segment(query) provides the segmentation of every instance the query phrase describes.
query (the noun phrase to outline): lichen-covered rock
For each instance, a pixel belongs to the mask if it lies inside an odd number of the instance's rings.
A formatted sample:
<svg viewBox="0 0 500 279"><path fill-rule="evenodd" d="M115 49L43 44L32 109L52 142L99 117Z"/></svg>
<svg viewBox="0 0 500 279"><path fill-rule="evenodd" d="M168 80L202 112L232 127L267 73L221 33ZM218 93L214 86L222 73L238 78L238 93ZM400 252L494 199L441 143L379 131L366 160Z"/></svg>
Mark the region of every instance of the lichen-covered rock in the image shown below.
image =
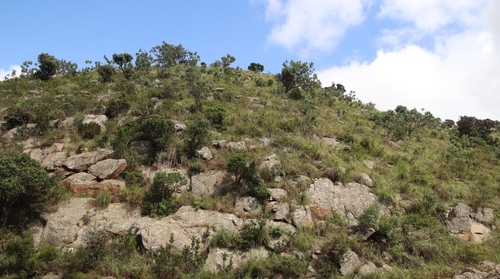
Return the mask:
<svg viewBox="0 0 500 279"><path fill-rule="evenodd" d="M465 232L470 229L472 220L470 217L472 210L470 207L463 203L459 203L450 211L447 217L446 222L447 227L449 231L453 234L461 234Z"/></svg>
<svg viewBox="0 0 500 279"><path fill-rule="evenodd" d="M142 243L147 250L154 253L160 246L164 246L169 242L172 234L174 239L173 248L180 253L185 245L191 245L191 238L196 237L201 240L208 230L211 236L213 232L222 229L230 232L235 233L243 226L243 221L234 215L231 214L205 210L198 210L189 206L182 206L175 214L162 218L156 218L144 217L137 220L132 227L136 230L138 235L141 236Z"/></svg>
<svg viewBox="0 0 500 279"><path fill-rule="evenodd" d="M218 247L210 249L208 256L205 262L205 269L212 271L217 271L228 266L231 260L233 268L238 268L249 260L252 259L264 258L268 256L269 252L263 247L255 248L250 250L246 252L235 250L231 250L223 248L216 248Z"/></svg>
<svg viewBox="0 0 500 279"><path fill-rule="evenodd" d="M265 158L259 166L259 170L267 170L274 174L276 174L278 170L278 166L281 164L276 154L273 154Z"/></svg>
<svg viewBox="0 0 500 279"><path fill-rule="evenodd" d="M97 151L91 152L87 152L68 157L63 163L63 166L68 169L79 172L86 170L90 166L102 160L109 158L114 152L113 150L100 149Z"/></svg>
<svg viewBox="0 0 500 279"><path fill-rule="evenodd" d="M292 213L292 221L294 226L298 228L308 226L312 226L313 224L313 220L310 207L308 206L300 206L302 207L295 208Z"/></svg>
<svg viewBox="0 0 500 279"><path fill-rule="evenodd" d="M118 177L127 167L127 163L125 159L107 159L96 163L89 167L88 172L89 173L101 179L113 179Z"/></svg>
<svg viewBox="0 0 500 279"><path fill-rule="evenodd" d="M196 195L201 196L216 196L223 192L223 190L230 182L229 178L227 178L227 173L224 171L218 171L213 170L200 173L191 177L191 192Z"/></svg>
<svg viewBox="0 0 500 279"><path fill-rule="evenodd" d="M202 158L207 161L212 160L214 158L209 148L205 146L206 147L203 147L199 150L197 152L200 156Z"/></svg>
<svg viewBox="0 0 500 279"><path fill-rule="evenodd" d="M490 225L493 224L495 216L492 208L487 208L483 207L477 209L475 214L474 219L479 222L486 225Z"/></svg>
<svg viewBox="0 0 500 279"><path fill-rule="evenodd" d="M369 175L365 173L361 173L356 177L356 181L359 183L369 187L373 187L373 182Z"/></svg>
<svg viewBox="0 0 500 279"><path fill-rule="evenodd" d="M84 198L72 198L60 206L56 212L44 215L46 222L46 224L43 230L41 241L49 242L57 246L60 246L65 244L69 244L75 241L83 225L82 218L87 215L88 216L95 215L96 211L95 207L92 204L92 199Z"/></svg>
<svg viewBox="0 0 500 279"><path fill-rule="evenodd" d="M263 208L262 204L255 198L253 197L238 197L235 202L234 210L235 212L244 213L244 212L253 213L261 212Z"/></svg>
<svg viewBox="0 0 500 279"><path fill-rule="evenodd" d="M280 201L284 200L287 196L288 194L286 190L277 188L270 188L269 191L271 195L269 199L271 201Z"/></svg>
<svg viewBox="0 0 500 279"><path fill-rule="evenodd" d="M353 274L361 265L362 263L357 254L351 250L348 250L344 255L340 262L340 271L341 275L346 276Z"/></svg>
<svg viewBox="0 0 500 279"><path fill-rule="evenodd" d="M281 221L291 223L290 210L290 206L288 203L284 202L282 203L274 203L273 207L272 207L271 211L273 214L273 220L277 221Z"/></svg>
<svg viewBox="0 0 500 279"><path fill-rule="evenodd" d="M374 203L377 199L367 186L355 182L344 184L338 182L335 184L330 180L326 178L322 178L315 181L306 192L312 207L314 207L320 216L328 216L333 209L345 217L349 211L356 219L357 219L368 206Z"/></svg>

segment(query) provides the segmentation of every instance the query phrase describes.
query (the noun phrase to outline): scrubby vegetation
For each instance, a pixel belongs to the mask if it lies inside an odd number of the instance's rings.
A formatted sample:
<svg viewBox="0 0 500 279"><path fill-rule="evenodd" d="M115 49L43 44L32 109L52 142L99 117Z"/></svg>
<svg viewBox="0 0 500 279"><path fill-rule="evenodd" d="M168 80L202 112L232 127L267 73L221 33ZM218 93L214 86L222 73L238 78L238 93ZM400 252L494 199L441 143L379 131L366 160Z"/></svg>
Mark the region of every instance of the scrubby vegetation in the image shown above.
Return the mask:
<svg viewBox="0 0 500 279"><path fill-rule="evenodd" d="M444 220L447 209L462 201L473 208L491 207L497 215L500 209L500 147L497 121L464 116L456 121L436 119L431 113L401 106L385 112L377 111L372 104L365 104L340 84L322 87L314 72L313 64L300 61L285 61L279 74L263 73L264 65L254 62L246 70L230 67L236 58L229 54L212 63L201 62L198 53L164 42L150 51L139 50L135 57L127 53L115 54L104 62L88 62L87 67L80 69L74 64L45 53L39 55L37 69L30 61L24 62L22 76L0 82L1 135L0 142L0 276L7 278L30 278L53 272L67 278L99 278L105 276L120 278L271 278L275 273L287 278L304 278L309 264L317 265L318 278L340 278L340 258L349 250L379 266L390 265L393 271L355 275L364 278L450 278L459 269L485 260L500 263L499 233L493 229L491 238L484 244L469 244L449 235ZM336 212L327 215L314 212L315 222L290 235L265 223L271 213L260 213L257 220L246 223L238 234L219 229L208 244L205 239L192 239L192 244L176 254L168 242L155 253L148 252L133 234L115 235L98 228L87 233L82 247L71 253L44 242L35 246L27 225L72 195L36 162L23 153L28 138L33 146L42 147L65 141L71 143L69 152L78 153L83 149L113 148L116 157L127 159L127 169L118 179L126 182L126 186L117 197L132 210L140 207L142 214L154 217L168 216L185 204L198 208L232 213L236 197L255 196L261 205L267 205L271 188L286 189L288 202L296 208L308 204L307 190L310 184L297 179L304 175L311 179L328 178L334 182L348 183L359 180L358 173L366 172L372 179L377 201L360 215L358 229L373 229L377 232L366 241L357 241L347 219ZM140 165L160 167L166 165L187 170L189 176L213 170L226 170L233 179L229 189L219 197L195 197L188 193L179 194L177 189L191 182L178 173L158 172L148 186L140 170ZM199 247L214 247L245 251L285 236L266 258L251 260L236 268L227 256L219 273L202 269L208 252ZM271 139L266 148L214 150L214 160L204 161L197 150L211 144L212 140L245 141L257 147L261 138ZM100 106L108 119L103 126L93 123L83 123L84 115L93 114ZM276 169L258 168L258 163L271 154L275 154L282 164ZM108 192L99 192L95 197L99 208L105 209L113 198ZM328 259L325 265L311 255L318 250ZM134 144L144 143L146 153L140 154ZM328 137L337 140L335 144L326 143ZM366 160L374 163L370 169L365 166ZM182 129L175 126L179 123L187 123Z"/></svg>

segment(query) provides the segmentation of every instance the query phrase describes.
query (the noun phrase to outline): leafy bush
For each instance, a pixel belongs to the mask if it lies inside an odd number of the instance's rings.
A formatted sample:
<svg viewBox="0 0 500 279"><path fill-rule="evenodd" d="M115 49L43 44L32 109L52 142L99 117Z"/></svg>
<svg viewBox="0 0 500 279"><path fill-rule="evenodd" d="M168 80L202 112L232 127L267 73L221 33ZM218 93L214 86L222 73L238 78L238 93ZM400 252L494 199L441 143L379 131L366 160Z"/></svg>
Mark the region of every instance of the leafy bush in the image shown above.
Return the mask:
<svg viewBox="0 0 500 279"><path fill-rule="evenodd" d="M169 215L176 211L179 207L178 201L173 197L173 193L177 191L179 187L187 184L187 179L179 173L173 173L157 172L153 179L153 183L146 194L142 208L144 215L149 215L153 217L160 217Z"/></svg>
<svg viewBox="0 0 500 279"><path fill-rule="evenodd" d="M101 77L102 81L105 83L112 81L112 77L115 71L112 65L104 65L97 68L97 71Z"/></svg>
<svg viewBox="0 0 500 279"><path fill-rule="evenodd" d="M267 199L270 197L270 193L264 181L261 177L257 170L255 162L251 162L248 166L244 160L240 155L235 155L230 157L228 161L227 168L228 172L235 175L235 180L236 184L241 186L243 181L248 190L248 194L253 196L262 201Z"/></svg>
<svg viewBox="0 0 500 279"><path fill-rule="evenodd" d="M120 98L118 99L114 99L109 101L106 105L106 110L105 115L110 118L114 118L118 116L119 114L127 111L130 107L130 105L128 101L127 102L124 98Z"/></svg>
<svg viewBox="0 0 500 279"><path fill-rule="evenodd" d="M78 134L84 139L93 139L95 136L99 135L101 131L101 127L98 123L94 122L91 122L87 123L81 123L78 127Z"/></svg>
<svg viewBox="0 0 500 279"><path fill-rule="evenodd" d="M207 117L208 119L211 123L213 127L219 130L223 130L227 117L227 113L223 106L217 105L218 106L213 106L207 109Z"/></svg>
<svg viewBox="0 0 500 279"><path fill-rule="evenodd" d="M294 100L301 100L305 99L305 97L303 93L303 90L299 88L295 88L291 90L289 94L289 98L290 98Z"/></svg>
<svg viewBox="0 0 500 279"><path fill-rule="evenodd" d="M197 156L197 149L198 149L206 145L211 141L211 137L210 124L205 118L200 115L198 115L194 120L189 122L186 127L183 133L185 143L186 155L191 158Z"/></svg>
<svg viewBox="0 0 500 279"><path fill-rule="evenodd" d="M37 217L46 209L47 195L54 182L48 175L38 162L34 161L25 154L18 155L0 155L0 204L3 204L0 208L0 226L16 223L20 225L32 218Z"/></svg>

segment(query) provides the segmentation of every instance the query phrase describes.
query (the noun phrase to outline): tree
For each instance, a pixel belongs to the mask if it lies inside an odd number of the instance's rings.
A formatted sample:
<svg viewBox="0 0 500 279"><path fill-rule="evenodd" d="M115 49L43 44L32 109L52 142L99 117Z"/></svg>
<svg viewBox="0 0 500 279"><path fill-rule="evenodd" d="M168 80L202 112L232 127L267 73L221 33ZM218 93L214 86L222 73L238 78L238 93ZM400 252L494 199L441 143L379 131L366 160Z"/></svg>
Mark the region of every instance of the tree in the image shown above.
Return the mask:
<svg viewBox="0 0 500 279"><path fill-rule="evenodd" d="M47 53L41 53L38 57L39 70L37 71L36 72L36 77L40 78L42 80L48 80L57 73L57 71L59 68L59 62L54 56L50 55Z"/></svg>
<svg viewBox="0 0 500 279"><path fill-rule="evenodd" d="M264 70L264 66L258 63L255 63L253 62L248 66L248 70L256 72L263 72Z"/></svg>
<svg viewBox="0 0 500 279"><path fill-rule="evenodd" d="M53 184L53 181L39 164L24 154L14 156L10 155L0 155L0 225L4 226L8 224L21 224L26 222L30 219L39 216L46 208L46 201L49 190Z"/></svg>
<svg viewBox="0 0 500 279"><path fill-rule="evenodd" d="M283 67L281 73L276 75L277 79L281 82L285 89L285 92L289 92L291 89L295 88L300 87L305 90L308 90L316 88L321 87L321 84L317 76L314 72L314 63L311 62L309 63L298 61L290 61L287 60L283 63Z"/></svg>
<svg viewBox="0 0 500 279"><path fill-rule="evenodd" d="M76 75L78 67L79 66L75 63L70 62L72 61L60 60L59 59L57 74L64 75L68 74L73 76Z"/></svg>
<svg viewBox="0 0 500 279"><path fill-rule="evenodd" d="M197 111L201 111L201 100L207 97L211 90L211 87L209 86L209 82L205 80L198 80L194 82L193 83L189 89L189 95L193 97L195 101L195 107Z"/></svg>
<svg viewBox="0 0 500 279"><path fill-rule="evenodd" d="M236 61L236 58L232 56L229 54L225 55L227 56L221 58L222 63L222 67L225 68L229 67L230 65L231 64Z"/></svg>
<svg viewBox="0 0 500 279"><path fill-rule="evenodd" d="M102 65L104 66L99 66L97 67L97 71L101 77L102 81L106 83L106 82L110 82L112 79L113 74L115 69L110 65Z"/></svg>
<svg viewBox="0 0 500 279"><path fill-rule="evenodd" d="M460 136L466 135L470 137L474 137L481 138L489 143L493 143L494 140L490 136L493 130L492 130L495 126L495 121L488 119L481 120L474 117L468 116L460 116L460 118L457 122L458 130Z"/></svg>
<svg viewBox="0 0 500 279"><path fill-rule="evenodd" d="M178 201L173 198L173 193L179 190L180 187L187 184L187 179L178 172L171 173L159 172L154 175L153 183L146 194L143 205L143 214L152 216L153 217L159 217L166 216L176 211L179 207Z"/></svg>
<svg viewBox="0 0 500 279"><path fill-rule="evenodd" d="M407 137L411 137L415 131L419 130L425 127L434 127L437 123L437 119L429 112L421 113L415 109L409 110L406 106L398 105L394 111L392 110L379 114L372 118L377 124L386 128L394 140L401 140Z"/></svg>
<svg viewBox="0 0 500 279"><path fill-rule="evenodd" d="M196 156L196 150L208 144L211 140L211 135L210 122L201 115L199 113L195 119L187 124L186 128L183 133L185 140L185 144L187 156L192 158Z"/></svg>
<svg viewBox="0 0 500 279"><path fill-rule="evenodd" d="M193 66L195 66L199 60L199 56L196 52L192 52L187 50L180 44L176 46L165 42L161 42L163 44L153 47L150 52L154 55L153 63L160 68L160 76L164 77L163 76L167 69L175 65L182 64L187 64Z"/></svg>
<svg viewBox="0 0 500 279"><path fill-rule="evenodd" d="M165 149L170 141L175 131L175 127L173 122L158 114L154 114L144 119L139 121L138 125L135 126L137 136L136 139L141 140L146 140L151 142L150 155L150 159L154 159L157 154Z"/></svg>
<svg viewBox="0 0 500 279"><path fill-rule="evenodd" d="M147 51L143 51L141 48L136 54L136 61L135 59L136 70L141 72L148 73L150 72L151 66L153 62L153 58Z"/></svg>
<svg viewBox="0 0 500 279"><path fill-rule="evenodd" d="M240 155L236 155L229 158L227 165L227 169L229 173L235 175L235 181L237 185L241 185L244 183L247 189L248 194L253 196L262 201L267 200L270 196L270 192L267 187L264 181L261 177L257 170L255 162L252 162L248 165Z"/></svg>

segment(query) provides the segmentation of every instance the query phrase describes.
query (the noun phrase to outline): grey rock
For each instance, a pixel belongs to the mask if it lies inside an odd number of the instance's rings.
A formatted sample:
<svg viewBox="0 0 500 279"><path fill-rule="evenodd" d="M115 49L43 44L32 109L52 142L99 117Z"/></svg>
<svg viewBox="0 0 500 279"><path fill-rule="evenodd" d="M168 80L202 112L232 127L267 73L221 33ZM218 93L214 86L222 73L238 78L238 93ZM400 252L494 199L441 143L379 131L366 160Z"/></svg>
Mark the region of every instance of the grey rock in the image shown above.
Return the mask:
<svg viewBox="0 0 500 279"><path fill-rule="evenodd" d="M259 166L259 170L264 170L266 169L274 174L277 174L278 170L278 166L281 164L276 154L273 154L265 158Z"/></svg>
<svg viewBox="0 0 500 279"><path fill-rule="evenodd" d="M271 194L271 195L269 199L271 201L280 201L285 200L288 194L286 190L277 188L272 188L270 189L269 190Z"/></svg>
<svg viewBox="0 0 500 279"><path fill-rule="evenodd" d="M100 150L92 152L87 152L68 157L63 163L64 167L70 170L77 171L81 171L86 170L89 166L98 162L105 159L109 158L114 152L113 150L100 149Z"/></svg>
<svg viewBox="0 0 500 279"><path fill-rule="evenodd" d="M302 207L295 208L292 213L292 221L294 226L298 228L307 226L311 226L313 225L313 221L311 211L309 206L300 206Z"/></svg>
<svg viewBox="0 0 500 279"><path fill-rule="evenodd" d="M289 242L290 236L296 232L296 228L293 225L286 223L274 221L267 221L266 226L269 232L270 238L266 246L268 249L274 250L284 245Z"/></svg>
<svg viewBox="0 0 500 279"><path fill-rule="evenodd" d="M178 131L184 131L186 128L186 124L176 123L178 124L174 124L175 130Z"/></svg>
<svg viewBox="0 0 500 279"><path fill-rule="evenodd" d="M272 141L268 138L261 138L260 141L261 146L265 148L270 146L271 142Z"/></svg>
<svg viewBox="0 0 500 279"><path fill-rule="evenodd" d="M60 151L62 152L56 152L48 154L41 162L41 166L47 170L55 170L55 168L59 167L62 165L62 161L64 161L67 157L66 152Z"/></svg>
<svg viewBox="0 0 500 279"><path fill-rule="evenodd" d="M227 173L224 171L219 171L211 170L195 175L191 176L191 192L196 195L201 196L216 196L222 193L223 191L230 183L229 179L227 179Z"/></svg>
<svg viewBox="0 0 500 279"><path fill-rule="evenodd" d="M238 197L235 202L234 211L237 212L241 213L245 212L254 213L261 212L263 208L262 204L255 198L253 197Z"/></svg>
<svg viewBox="0 0 500 279"><path fill-rule="evenodd" d="M372 169L374 168L375 164L373 161L368 160L364 160L363 162L366 167L371 170Z"/></svg>
<svg viewBox="0 0 500 279"><path fill-rule="evenodd" d="M272 208L271 210L273 214L273 219L276 221L282 221L286 222L291 223L290 210L290 205L287 203L275 203Z"/></svg>
<svg viewBox="0 0 500 279"><path fill-rule="evenodd" d="M365 275L376 271L377 269L376 265L372 262L370 261L362 265L359 269L359 274L361 275Z"/></svg>
<svg viewBox="0 0 500 279"><path fill-rule="evenodd" d="M350 212L355 218L359 218L365 208L377 201L376 197L367 186L354 182L345 184L339 183L334 184L332 181L326 178L322 178L315 181L306 192L307 195L312 206L316 207L320 216L326 216L330 214L331 210L334 210L346 217Z"/></svg>
<svg viewBox="0 0 500 279"><path fill-rule="evenodd" d="M101 104L96 106L92 109L92 113L95 115L103 115L105 114L107 109L105 105L104 105Z"/></svg>
<svg viewBox="0 0 500 279"><path fill-rule="evenodd" d="M199 150L197 152L200 156L202 158L207 161L212 160L214 158L209 148L205 146L206 147L203 147Z"/></svg>
<svg viewBox="0 0 500 279"><path fill-rule="evenodd" d="M100 114L101 115L88 114L90 115L86 115L82 123L84 124L91 123L93 122L98 124L101 128L101 131L105 131L106 128L103 123L107 121L108 119L106 115Z"/></svg>
<svg viewBox="0 0 500 279"><path fill-rule="evenodd" d="M264 247L255 248L251 249L247 252L244 252L236 250L231 250L223 248L215 248L211 248L209 252L204 266L206 270L213 271L217 271L227 267L231 260L233 268L237 268L241 266L251 259L255 259L268 257L269 253ZM224 256L226 259L224 262Z"/></svg>
<svg viewBox="0 0 500 279"><path fill-rule="evenodd" d="M454 234L459 234L464 233L471 228L471 224L472 220L470 217L472 210L470 207L463 203L459 203L450 211L447 217L446 222L447 227L450 232Z"/></svg>
<svg viewBox="0 0 500 279"><path fill-rule="evenodd" d="M479 222L486 225L490 225L493 224L495 216L492 208L487 208L483 207L477 209L475 214L474 219Z"/></svg>
<svg viewBox="0 0 500 279"><path fill-rule="evenodd" d="M95 214L95 208L92 206L91 199L85 198L71 198L71 199L59 207L59 208L56 212L44 215L46 222L41 239L43 241L49 242L57 246L60 246L65 244L69 244L75 241L83 225L81 221L84 215L90 216Z"/></svg>
<svg viewBox="0 0 500 279"><path fill-rule="evenodd" d="M344 255L340 262L340 271L341 275L346 276L353 274L361 265L362 263L357 254L351 250L348 250Z"/></svg>
<svg viewBox="0 0 500 279"><path fill-rule="evenodd" d="M373 187L373 182L369 175L365 173L361 173L356 177L356 181L359 183L369 187Z"/></svg>
<svg viewBox="0 0 500 279"><path fill-rule="evenodd" d="M237 142L228 142L225 146L225 148L229 149L238 150L245 150L247 149L246 144L244 141L241 141Z"/></svg>
<svg viewBox="0 0 500 279"><path fill-rule="evenodd" d="M243 226L243 221L233 214L214 212L216 211L197 210L193 207L183 206L175 214L162 218L157 218L143 217L136 221L132 227L142 239L142 243L147 250L154 253L160 246L165 246L169 241L172 234L174 238L173 249L180 253L185 245L191 245L191 238L194 237L201 239L207 230L211 231L215 231L223 229L232 233L236 233Z"/></svg>
<svg viewBox="0 0 500 279"><path fill-rule="evenodd" d="M365 228L361 229L355 233L355 237L360 241L365 241L372 235L376 232L373 228L363 229Z"/></svg>
<svg viewBox="0 0 500 279"><path fill-rule="evenodd" d="M127 163L125 159L105 159L107 160L100 161L89 167L88 172L89 173L101 179L112 179L116 178L126 169Z"/></svg>
<svg viewBox="0 0 500 279"><path fill-rule="evenodd" d="M227 140L215 140L212 142L212 146L219 149L225 147L227 143Z"/></svg>
<svg viewBox="0 0 500 279"><path fill-rule="evenodd" d="M340 144L341 143L337 141L337 140L333 138L324 137L320 139L322 140L320 141L322 141L328 146L336 146Z"/></svg>

